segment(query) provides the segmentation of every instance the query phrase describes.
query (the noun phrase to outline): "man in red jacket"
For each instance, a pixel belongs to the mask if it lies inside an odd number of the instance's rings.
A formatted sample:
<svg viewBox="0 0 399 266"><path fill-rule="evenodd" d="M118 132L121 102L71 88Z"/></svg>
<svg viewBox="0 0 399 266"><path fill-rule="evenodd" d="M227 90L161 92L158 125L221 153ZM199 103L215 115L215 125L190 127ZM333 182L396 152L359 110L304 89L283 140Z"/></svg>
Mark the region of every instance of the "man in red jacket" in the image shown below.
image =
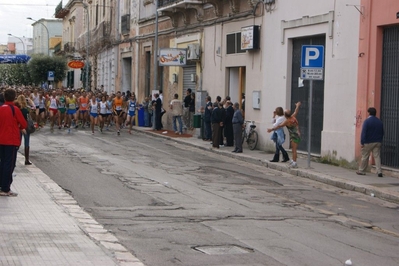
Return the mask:
<svg viewBox="0 0 399 266"><path fill-rule="evenodd" d="M15 89L7 89L4 93L4 97L5 101L4 105L0 106L0 183L1 187L0 196L17 196L18 194L10 190L10 187L13 180L12 175L15 167L18 149L21 143L20 130L24 134L26 134L27 123L20 109L14 105L13 101L15 100L16 94Z"/></svg>

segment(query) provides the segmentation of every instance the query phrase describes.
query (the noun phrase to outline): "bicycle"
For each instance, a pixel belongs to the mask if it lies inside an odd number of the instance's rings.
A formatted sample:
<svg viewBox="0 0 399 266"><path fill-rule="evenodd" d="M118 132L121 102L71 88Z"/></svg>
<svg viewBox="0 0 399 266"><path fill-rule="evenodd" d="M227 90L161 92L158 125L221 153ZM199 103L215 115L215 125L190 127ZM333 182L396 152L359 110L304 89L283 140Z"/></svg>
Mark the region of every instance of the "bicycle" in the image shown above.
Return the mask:
<svg viewBox="0 0 399 266"><path fill-rule="evenodd" d="M254 150L256 147L258 140L258 134L256 130L254 129L256 128L255 121L245 121L244 124L242 136L242 143L244 143L245 139L250 150ZM249 130L247 129L247 125L249 122Z"/></svg>

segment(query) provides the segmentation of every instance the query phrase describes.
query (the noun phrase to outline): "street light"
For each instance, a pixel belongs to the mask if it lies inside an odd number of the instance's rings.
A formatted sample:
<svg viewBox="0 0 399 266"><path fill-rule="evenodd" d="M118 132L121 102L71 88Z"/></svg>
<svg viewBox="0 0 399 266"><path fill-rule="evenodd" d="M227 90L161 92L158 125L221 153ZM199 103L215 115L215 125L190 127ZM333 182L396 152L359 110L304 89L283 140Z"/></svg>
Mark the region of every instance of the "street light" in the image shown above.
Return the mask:
<svg viewBox="0 0 399 266"><path fill-rule="evenodd" d="M48 38L48 43L47 50L49 56L50 54L50 36L49 31L46 25L40 21L38 21L30 17L27 17L28 20L31 20L39 23L46 29Z"/></svg>
<svg viewBox="0 0 399 266"><path fill-rule="evenodd" d="M84 3L83 2L83 6L86 11L87 17L87 34L86 39L87 43L86 44L86 62L85 66L86 76L86 81L85 79L86 86L85 90L88 91L89 87L89 45L90 37L89 26L90 28L89 14L88 5ZM90 1L89 3L91 3Z"/></svg>
<svg viewBox="0 0 399 266"><path fill-rule="evenodd" d="M26 54L25 44L23 40L20 38L9 33L8 35L19 39L23 45L23 53Z"/></svg>

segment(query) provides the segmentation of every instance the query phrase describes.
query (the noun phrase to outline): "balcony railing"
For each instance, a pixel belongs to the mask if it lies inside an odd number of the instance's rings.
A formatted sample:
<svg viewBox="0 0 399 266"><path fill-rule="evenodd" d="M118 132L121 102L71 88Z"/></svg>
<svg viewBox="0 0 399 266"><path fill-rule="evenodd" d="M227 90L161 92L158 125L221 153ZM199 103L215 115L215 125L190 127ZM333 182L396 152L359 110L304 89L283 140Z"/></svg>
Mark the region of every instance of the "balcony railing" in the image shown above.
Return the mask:
<svg viewBox="0 0 399 266"><path fill-rule="evenodd" d="M71 53L75 52L75 42L67 42L69 43L65 43L64 46L64 51L67 53Z"/></svg>
<svg viewBox="0 0 399 266"><path fill-rule="evenodd" d="M63 8L62 0L61 1L57 6L55 9L55 17L58 18L63 18L68 14L69 10L65 8Z"/></svg>
<svg viewBox="0 0 399 266"><path fill-rule="evenodd" d="M163 7L180 1L182 0L159 0L158 3L158 8L161 7Z"/></svg>

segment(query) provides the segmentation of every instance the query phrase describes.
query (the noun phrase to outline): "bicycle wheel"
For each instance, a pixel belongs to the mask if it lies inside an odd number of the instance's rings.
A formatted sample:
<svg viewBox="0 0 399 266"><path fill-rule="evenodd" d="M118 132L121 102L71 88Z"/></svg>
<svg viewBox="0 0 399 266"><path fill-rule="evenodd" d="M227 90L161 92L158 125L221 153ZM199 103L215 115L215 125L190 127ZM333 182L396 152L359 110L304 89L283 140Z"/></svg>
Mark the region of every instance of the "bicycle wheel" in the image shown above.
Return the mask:
<svg viewBox="0 0 399 266"><path fill-rule="evenodd" d="M247 143L250 150L254 150L256 147L258 140L258 133L254 130L250 132L248 136Z"/></svg>
<svg viewBox="0 0 399 266"><path fill-rule="evenodd" d="M244 143L246 136L246 134L245 127L242 131L242 145Z"/></svg>

